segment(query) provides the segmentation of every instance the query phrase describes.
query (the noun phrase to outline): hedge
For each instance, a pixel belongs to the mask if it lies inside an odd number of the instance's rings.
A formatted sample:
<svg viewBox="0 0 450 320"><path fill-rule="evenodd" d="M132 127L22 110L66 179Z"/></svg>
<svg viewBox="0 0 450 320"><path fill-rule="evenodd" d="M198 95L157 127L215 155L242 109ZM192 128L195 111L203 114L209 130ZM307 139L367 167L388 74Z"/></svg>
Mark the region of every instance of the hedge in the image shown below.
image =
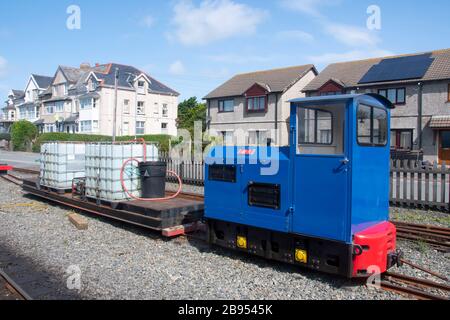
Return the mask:
<svg viewBox="0 0 450 320"><path fill-rule="evenodd" d="M81 134L55 133L42 133L37 139L33 146L33 152L40 152L40 148L42 143L49 142L57 141L84 142L112 142L112 136L91 135ZM148 142L154 142L158 143L161 151L166 152L169 150L170 141L172 141L172 145L177 143L174 137L167 135L144 135L142 136L138 136L138 138L144 138ZM120 137L116 137L116 141L121 142L134 140L135 136L124 136Z"/></svg>
<svg viewBox="0 0 450 320"><path fill-rule="evenodd" d="M36 137L38 133L38 129L33 123L23 120L16 122L12 125L11 130L11 139L14 151L29 151L30 148L33 141Z"/></svg>

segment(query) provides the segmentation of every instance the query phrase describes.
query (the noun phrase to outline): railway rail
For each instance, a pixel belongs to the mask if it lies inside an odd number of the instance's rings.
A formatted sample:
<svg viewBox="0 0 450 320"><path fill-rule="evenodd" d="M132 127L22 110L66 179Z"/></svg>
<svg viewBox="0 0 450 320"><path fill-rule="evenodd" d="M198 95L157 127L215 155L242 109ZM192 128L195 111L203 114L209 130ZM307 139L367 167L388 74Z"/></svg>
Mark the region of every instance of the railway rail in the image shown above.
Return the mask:
<svg viewBox="0 0 450 320"><path fill-rule="evenodd" d="M11 174L7 174L5 175L1 175L0 177L5 180L19 186L23 185L22 184L22 179L19 177L15 176Z"/></svg>
<svg viewBox="0 0 450 320"><path fill-rule="evenodd" d="M449 300L450 290L450 286L442 283L439 283L428 280L416 278L396 273L386 272L383 276L380 285L382 289L415 298L421 300Z"/></svg>
<svg viewBox="0 0 450 320"><path fill-rule="evenodd" d="M397 228L397 236L402 239L413 241L418 241L425 242L433 248L442 252L450 252L450 229L448 228L438 227L427 225L416 224L400 222L394 222Z"/></svg>
<svg viewBox="0 0 450 320"><path fill-rule="evenodd" d="M32 299L28 294L28 293L23 290L21 286L20 286L7 274L2 270L0 268L0 285L2 285L6 291L10 292L12 296L13 299L18 300L32 300ZM0 301L2 299L1 295L0 297Z"/></svg>

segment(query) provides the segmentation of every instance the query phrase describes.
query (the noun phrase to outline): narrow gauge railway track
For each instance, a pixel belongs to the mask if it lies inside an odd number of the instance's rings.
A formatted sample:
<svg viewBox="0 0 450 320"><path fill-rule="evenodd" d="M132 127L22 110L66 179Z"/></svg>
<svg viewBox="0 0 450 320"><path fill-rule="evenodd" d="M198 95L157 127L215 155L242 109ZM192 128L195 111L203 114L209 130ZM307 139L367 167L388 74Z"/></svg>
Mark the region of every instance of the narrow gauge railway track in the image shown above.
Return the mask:
<svg viewBox="0 0 450 320"><path fill-rule="evenodd" d="M0 268L0 285L4 286L4 289L11 293L12 297L17 300L32 300L32 299L19 285L2 270ZM2 299L1 295L0 297L0 301Z"/></svg>
<svg viewBox="0 0 450 320"><path fill-rule="evenodd" d="M389 291L423 300L449 300L450 287L448 285L388 272L382 275L381 288ZM416 224L411 224L399 222L394 222L398 230L398 234L399 238L415 241L425 241L434 247L442 251L448 251L449 245L450 229ZM189 193L181 193L181 197L193 200L204 201L204 195ZM10 182L20 186L23 183L21 178L10 174L1 177ZM205 235L201 233L195 233L193 234L186 234L184 237L201 241L206 241ZM24 293L22 294L19 287L18 294L24 299L29 300L31 298ZM168 192L168 196L174 193ZM36 173L27 171L26 173Z"/></svg>
<svg viewBox="0 0 450 320"><path fill-rule="evenodd" d="M399 274L390 272L386 272L383 276L380 284L382 289L400 294L409 296L421 300L449 300L450 290L450 286L440 283Z"/></svg>
<svg viewBox="0 0 450 320"><path fill-rule="evenodd" d="M0 177L5 180L16 185L21 186L23 182L22 178L9 174L5 174L7 175L1 175Z"/></svg>
<svg viewBox="0 0 450 320"><path fill-rule="evenodd" d="M444 252L450 252L450 228L437 227L428 225L415 224L399 222L394 222L397 228L397 236L402 239L413 241L421 241L426 243L435 249Z"/></svg>

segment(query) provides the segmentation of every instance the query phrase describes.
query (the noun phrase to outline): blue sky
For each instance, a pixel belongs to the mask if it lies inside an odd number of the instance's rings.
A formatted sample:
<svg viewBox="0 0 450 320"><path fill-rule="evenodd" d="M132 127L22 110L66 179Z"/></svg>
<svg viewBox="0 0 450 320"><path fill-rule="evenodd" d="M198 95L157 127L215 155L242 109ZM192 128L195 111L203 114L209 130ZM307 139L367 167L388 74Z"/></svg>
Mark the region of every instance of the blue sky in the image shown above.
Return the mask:
<svg viewBox="0 0 450 320"><path fill-rule="evenodd" d="M202 97L221 83L236 73L311 63L315 63L320 71L329 63L385 55L425 51L450 47L449 1L389 0L274 0L270 1L236 0L174 0L170 1L142 0L113 1L103 0L90 1L86 0L37 0L0 1L0 95L5 98L9 89L24 89L30 73L53 75L58 65L79 66L80 62L101 63L114 62L133 65L144 70L153 76L181 93L181 99L193 96ZM66 11L70 5L78 5L81 11L81 30L70 30L65 26L69 15ZM381 11L381 30L368 30L366 21L369 17L367 10L370 5L377 5Z"/></svg>

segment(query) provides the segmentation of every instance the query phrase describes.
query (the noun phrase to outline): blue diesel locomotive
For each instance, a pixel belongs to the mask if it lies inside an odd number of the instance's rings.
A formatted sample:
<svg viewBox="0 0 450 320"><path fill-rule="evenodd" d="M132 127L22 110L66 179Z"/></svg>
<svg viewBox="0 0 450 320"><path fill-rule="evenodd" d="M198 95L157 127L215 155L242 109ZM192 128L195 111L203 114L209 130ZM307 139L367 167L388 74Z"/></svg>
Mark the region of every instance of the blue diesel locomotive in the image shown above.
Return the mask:
<svg viewBox="0 0 450 320"><path fill-rule="evenodd" d="M208 238L211 243L265 257L351 278L364 277L377 272L382 273L398 262L398 253L396 249L396 230L389 220L390 110L394 107L386 98L374 94L362 94L304 98L291 101L290 134L290 146L278 148L268 147L214 147L207 158L205 185L205 217L208 227Z"/></svg>

